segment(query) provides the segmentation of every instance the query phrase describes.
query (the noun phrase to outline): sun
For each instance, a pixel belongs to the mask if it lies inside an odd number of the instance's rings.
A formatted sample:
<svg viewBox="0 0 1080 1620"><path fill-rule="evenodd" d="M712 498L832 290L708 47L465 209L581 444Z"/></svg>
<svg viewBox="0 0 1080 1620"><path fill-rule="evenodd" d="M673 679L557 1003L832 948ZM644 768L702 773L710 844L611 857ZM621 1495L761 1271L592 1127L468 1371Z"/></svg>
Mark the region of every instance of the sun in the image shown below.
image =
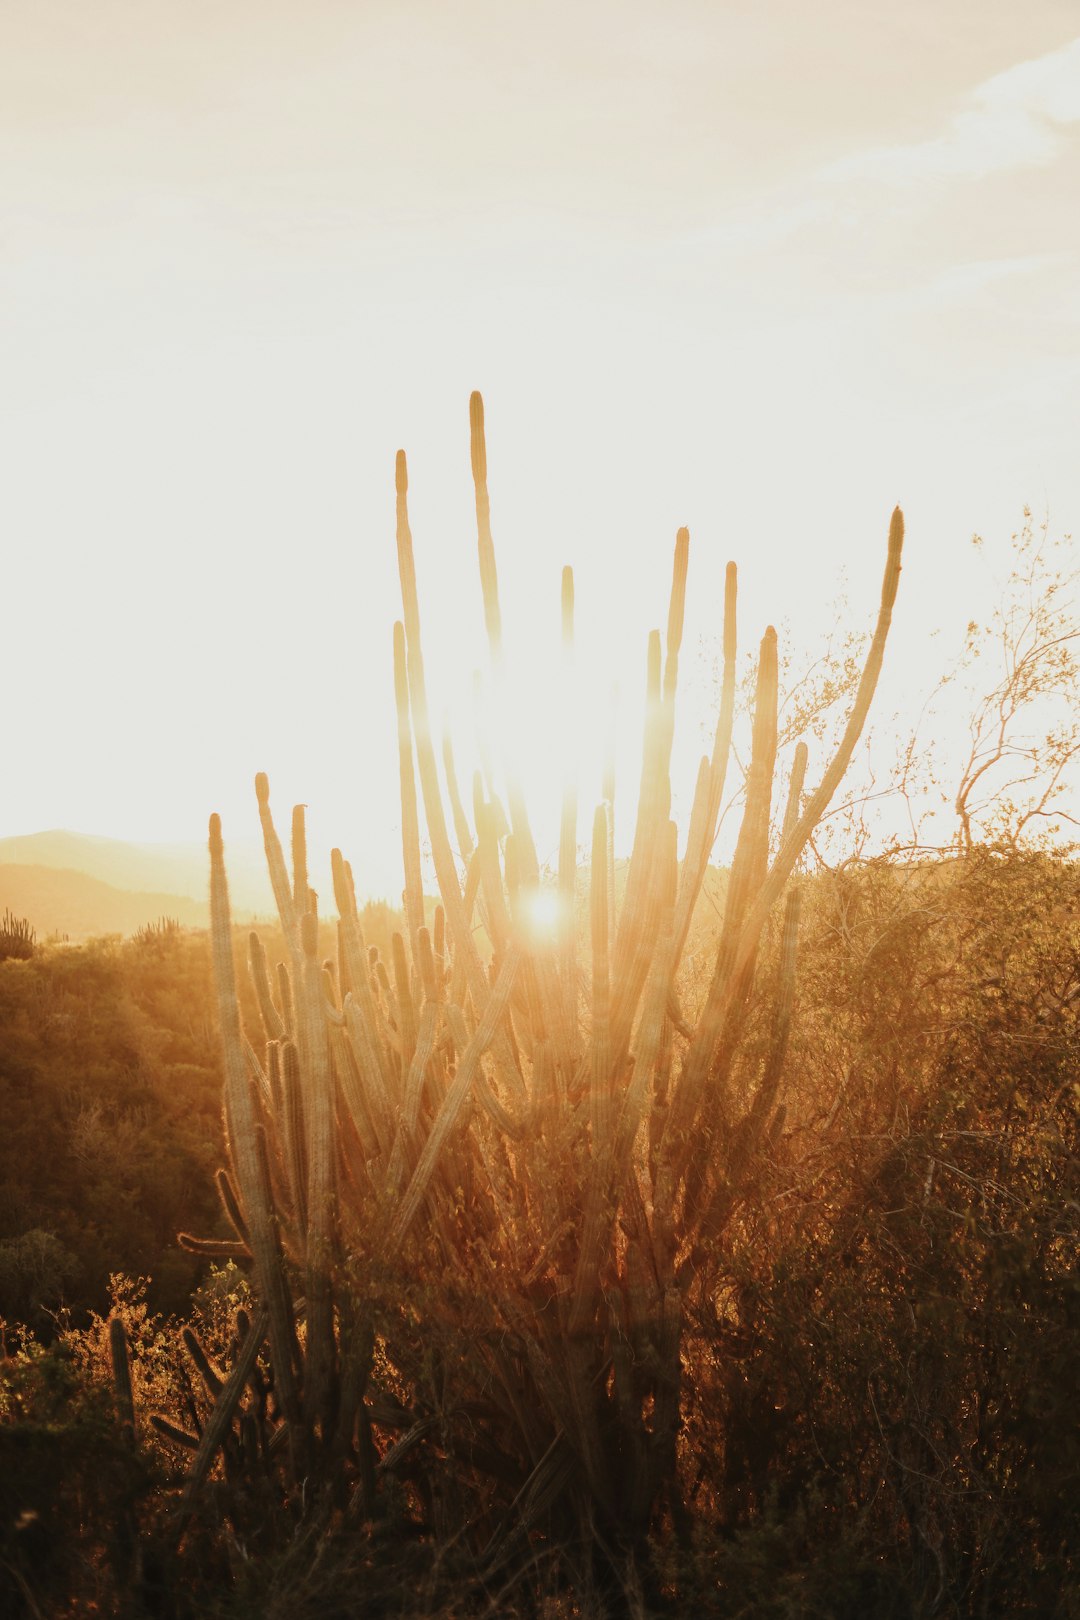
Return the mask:
<svg viewBox="0 0 1080 1620"><path fill-rule="evenodd" d="M555 941L559 934L563 918L563 907L559 894L552 889L538 888L522 896L520 911L521 924L533 942L539 943Z"/></svg>

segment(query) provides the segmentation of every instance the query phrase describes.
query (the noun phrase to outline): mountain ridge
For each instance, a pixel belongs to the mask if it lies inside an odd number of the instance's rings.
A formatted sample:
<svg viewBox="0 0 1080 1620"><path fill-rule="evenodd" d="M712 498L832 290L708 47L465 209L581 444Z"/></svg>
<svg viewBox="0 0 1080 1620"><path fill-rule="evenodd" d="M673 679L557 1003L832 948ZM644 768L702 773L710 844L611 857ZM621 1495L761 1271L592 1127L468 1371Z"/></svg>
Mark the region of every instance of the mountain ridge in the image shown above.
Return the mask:
<svg viewBox="0 0 1080 1620"><path fill-rule="evenodd" d="M0 838L0 866L46 869L82 875L106 884L114 890L142 895L181 898L198 903L205 913L209 881L209 859L205 846L192 842L146 843L56 828ZM274 905L260 847L237 841L229 847L229 882L233 907L239 913L271 913Z"/></svg>
<svg viewBox="0 0 1080 1620"><path fill-rule="evenodd" d="M75 942L110 934L130 934L164 916L174 917L184 927L205 928L208 924L208 904L174 893L118 889L83 872L54 867L0 862L0 909L7 908L18 917L25 917L35 930L39 945L54 936Z"/></svg>

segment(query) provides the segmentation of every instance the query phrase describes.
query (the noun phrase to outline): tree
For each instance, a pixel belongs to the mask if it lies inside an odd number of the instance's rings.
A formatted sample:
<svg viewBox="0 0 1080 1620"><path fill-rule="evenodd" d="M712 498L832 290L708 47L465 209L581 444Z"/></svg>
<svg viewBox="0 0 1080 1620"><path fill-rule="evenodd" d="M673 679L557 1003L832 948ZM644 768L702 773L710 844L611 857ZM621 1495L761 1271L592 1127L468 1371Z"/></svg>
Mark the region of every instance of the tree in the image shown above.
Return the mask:
<svg viewBox="0 0 1080 1620"><path fill-rule="evenodd" d="M1012 537L1013 560L1005 594L986 625L970 621L960 670L995 659L994 680L977 703L969 723L970 744L955 796L959 847L968 853L977 841L990 841L1015 850L1022 839L1031 837L1037 823L1048 836L1064 824L1080 825L1061 805L1073 763L1080 755L1080 638L1076 594L1080 571L1069 556L1070 537L1052 540L1047 519L1037 526L1025 507L1023 527Z"/></svg>

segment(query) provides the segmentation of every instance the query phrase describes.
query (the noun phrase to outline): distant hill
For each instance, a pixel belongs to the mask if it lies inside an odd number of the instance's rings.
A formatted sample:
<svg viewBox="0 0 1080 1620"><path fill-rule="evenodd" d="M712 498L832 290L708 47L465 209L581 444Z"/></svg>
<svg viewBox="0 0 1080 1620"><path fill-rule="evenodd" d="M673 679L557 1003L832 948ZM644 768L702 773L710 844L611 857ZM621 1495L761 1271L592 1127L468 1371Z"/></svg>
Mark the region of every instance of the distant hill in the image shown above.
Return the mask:
<svg viewBox="0 0 1080 1620"><path fill-rule="evenodd" d="M105 933L128 933L167 914L186 926L208 925L208 852L197 844L143 844L62 830L0 838L0 912L8 905L16 915L28 917L41 941L51 932L67 933L73 941ZM226 854L233 921L240 924L277 917L261 846L233 839ZM709 867L687 941L683 960L690 961L702 950L710 961L722 913L727 879L725 871ZM587 931L587 873L583 864L577 866L579 923ZM620 906L629 862L621 858L616 864L615 888ZM321 887L316 869L312 880ZM329 895L328 874L323 879Z"/></svg>
<svg viewBox="0 0 1080 1620"><path fill-rule="evenodd" d="M0 864L0 913L7 907L18 917L28 918L41 944L50 935L66 935L73 943L104 934L130 934L166 915L188 927L208 926L208 903L166 892L122 890L80 872L36 865Z"/></svg>
<svg viewBox="0 0 1080 1620"><path fill-rule="evenodd" d="M208 853L200 844L143 844L61 830L54 830L0 839L0 866L45 868L87 876L115 889L142 895L182 896L199 904L205 913L209 876ZM261 850L238 841L230 843L228 858L230 893L234 911L239 918L273 913L274 905Z"/></svg>

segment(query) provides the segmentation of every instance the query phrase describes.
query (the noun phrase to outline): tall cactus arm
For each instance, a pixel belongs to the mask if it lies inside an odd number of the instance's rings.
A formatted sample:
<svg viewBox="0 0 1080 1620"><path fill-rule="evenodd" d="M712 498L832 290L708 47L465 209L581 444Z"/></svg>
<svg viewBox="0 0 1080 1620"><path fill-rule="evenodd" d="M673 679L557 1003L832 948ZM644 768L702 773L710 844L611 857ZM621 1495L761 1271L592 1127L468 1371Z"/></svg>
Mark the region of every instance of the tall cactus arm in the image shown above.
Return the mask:
<svg viewBox="0 0 1080 1620"><path fill-rule="evenodd" d="M269 1325L269 1313L264 1309L257 1313L243 1341L237 1358L216 1401L212 1412L203 1429L196 1454L186 1477L178 1514L173 1529L174 1538L179 1541L194 1509L198 1494L213 1464L215 1457L231 1428L236 1411L256 1364L259 1352L267 1336ZM275 1376L281 1376L275 1360Z"/></svg>
<svg viewBox="0 0 1080 1620"><path fill-rule="evenodd" d="M483 1001L483 970L464 913L459 880L448 837L430 731L412 539L407 506L408 475L405 454L399 450L396 465L397 517L397 551L403 608L410 703L423 800L438 882L455 948L466 965L470 990L477 1000Z"/></svg>
<svg viewBox="0 0 1080 1620"><path fill-rule="evenodd" d="M735 1004L743 1005L750 991L751 966L733 968L744 918L764 875L767 862L772 785L777 743L778 671L776 634L770 626L759 649L750 768L747 777L745 806L731 869L723 921L710 988L674 1097L668 1128L671 1150L680 1169L692 1152L691 1128L705 1101L707 1078L712 1086L704 1109L709 1130L694 1134L694 1141L703 1143L698 1162L708 1153L708 1140L722 1112L722 1074L712 1068L722 1033L732 1034L728 1017ZM728 993L732 974L738 971L738 984Z"/></svg>
<svg viewBox="0 0 1080 1620"><path fill-rule="evenodd" d="M278 1003L285 1034L292 1039L295 1034L292 988L288 966L283 962L278 962L276 969L278 992Z"/></svg>
<svg viewBox="0 0 1080 1620"><path fill-rule="evenodd" d="M402 819L402 845L405 880L404 900L409 943L415 953L417 932L424 925L424 918L418 813L413 758L413 744L409 713L409 696L404 625L398 620L393 629L394 684L398 739L400 796Z"/></svg>
<svg viewBox="0 0 1080 1620"><path fill-rule="evenodd" d="M476 1081L484 1053L492 1043L510 995L521 960L520 948L515 941L511 941L497 979L488 998L474 1036L461 1055L454 1080L446 1094L414 1173L397 1209L387 1242L388 1253L395 1257L399 1252L425 1196L444 1145Z"/></svg>
<svg viewBox="0 0 1080 1620"><path fill-rule="evenodd" d="M741 1182L762 1137L783 1076L794 1003L798 934L801 906L801 889L797 880L790 883L785 902L779 966L769 1045L760 1079L750 1105L733 1131L722 1160L716 1185L705 1210L687 1235L696 1243L719 1230L726 1213L732 1207ZM794 757L782 835L788 836L797 822L807 760L807 747L800 741Z"/></svg>
<svg viewBox="0 0 1080 1620"><path fill-rule="evenodd" d="M477 846L484 916L488 933L496 955L502 955L510 930L510 920L503 889L495 814L493 804L484 798L481 772L474 773L474 817L477 830Z"/></svg>
<svg viewBox="0 0 1080 1620"><path fill-rule="evenodd" d="M726 572L724 605L723 670L720 705L712 753L707 770L707 782L703 785L699 779L691 820L691 827L681 876L675 923L674 967L681 961L693 914L716 837L731 749L736 683L737 627L736 618L737 594L737 571L735 563L728 563Z"/></svg>
<svg viewBox="0 0 1080 1620"><path fill-rule="evenodd" d="M495 554L490 522L490 504L487 481L487 458L483 399L478 390L470 395L470 455L475 497L478 538L478 548L486 630L493 656L500 660L502 653L502 633Z"/></svg>
<svg viewBox="0 0 1080 1620"><path fill-rule="evenodd" d="M622 981L624 964L632 955L641 925L648 886L646 870L650 853L656 778L662 744L661 687L661 648L659 631L654 630L649 633L646 666L646 701L637 814L622 909L616 935L612 942L616 979Z"/></svg>
<svg viewBox="0 0 1080 1620"><path fill-rule="evenodd" d="M647 680L646 719L639 802L623 912L615 948L616 978L621 987L615 1018L616 1029L626 1030L640 994L649 958L641 953L642 929L647 914L654 862L660 858L662 831L670 813L670 764L674 733L674 703L685 612L685 595L689 555L689 532L683 527L676 536L668 616L668 644L661 681L660 643L658 631L650 635Z"/></svg>
<svg viewBox="0 0 1080 1620"><path fill-rule="evenodd" d="M631 1172L630 1160L639 1125L647 1107L654 1071L661 1049L673 970L674 936L674 914L678 869L676 824L671 821L667 824L663 858L657 865L655 880L657 888L658 944L645 993L636 1035L632 1076L621 1104L614 1149L614 1185L617 1190Z"/></svg>
<svg viewBox="0 0 1080 1620"><path fill-rule="evenodd" d="M209 828L212 961L223 1041L227 1114L231 1125L230 1147L246 1217L258 1288L269 1314L269 1327L282 1409L289 1424L293 1466L300 1467L299 1404L293 1369L297 1355L290 1298L275 1229L275 1217L267 1197L259 1159L255 1109L247 1075L232 952L232 934L220 817L212 815Z"/></svg>
<svg viewBox="0 0 1080 1620"><path fill-rule="evenodd" d="M817 789L812 793L796 825L784 841L746 915L724 979L709 998L688 1053L680 1089L688 1083L691 1093L702 1084L716 1037L734 997L741 973L756 949L763 925L845 774L863 730L881 669L899 582L904 534L903 516L898 506L892 514L877 623L844 734Z"/></svg>
<svg viewBox="0 0 1080 1620"><path fill-rule="evenodd" d="M232 1225L239 1241L251 1251L251 1240L248 1228L228 1172L223 1167L215 1173L215 1183L224 1212Z"/></svg>
<svg viewBox="0 0 1080 1620"><path fill-rule="evenodd" d="M684 628L686 591L689 557L689 530L682 526L677 532L673 563L673 576L669 602L663 694L665 704L672 708L675 700L678 676L678 664Z"/></svg>
<svg viewBox="0 0 1080 1620"><path fill-rule="evenodd" d="M595 810L592 847L591 922L592 948L592 1029L589 1065L590 1115L594 1153L598 1158L605 1152L609 1141L613 1109L612 1078L610 967L609 911L606 889L607 877L606 847L607 843L607 811L603 804Z"/></svg>
<svg viewBox="0 0 1080 1620"><path fill-rule="evenodd" d="M299 942L292 886L289 878L282 848L273 820L269 802L269 785L267 775L261 772L256 775L255 786L269 874L287 946L295 964L299 962Z"/></svg>
<svg viewBox="0 0 1080 1620"><path fill-rule="evenodd" d="M126 1332L122 1320L114 1316L109 1323L109 1338L113 1385L117 1408L121 1423L126 1429L130 1437L135 1438L135 1411L129 1351Z"/></svg>
<svg viewBox="0 0 1080 1620"><path fill-rule="evenodd" d="M396 466L397 516L397 547L405 629L410 701L422 794L438 883L457 956L463 965L470 994L477 1012L484 1007L489 993L485 972L469 925L447 830L430 730L413 551L407 501L408 477L405 453L399 451ZM493 1053L499 1074L513 1089L520 1089L520 1078L506 1039L496 1030Z"/></svg>
<svg viewBox="0 0 1080 1620"><path fill-rule="evenodd" d="M752 1102L747 1121L754 1139L759 1136L779 1091L788 1046L795 994L796 964L801 903L801 887L797 879L792 882L786 899L776 1000L770 1042L760 1084ZM783 837L789 836L798 819L808 755L805 743L800 742L797 747L792 768ZM752 1148L753 1139L747 1145Z"/></svg>
<svg viewBox="0 0 1080 1620"><path fill-rule="evenodd" d="M335 1359L331 1275L336 1219L336 1196L334 1138L334 1094L327 1023L324 1016L321 971L317 955L317 925L310 911L301 923L304 963L302 987L304 1040L302 1050L309 1103L308 1160L307 1301L308 1346L304 1401L306 1421L321 1423L325 1435L331 1403Z"/></svg>
<svg viewBox="0 0 1080 1620"><path fill-rule="evenodd" d="M444 769L460 857L467 866L473 850L473 840L460 793L456 770L452 739L449 726L448 717L444 716L443 743L443 755Z"/></svg>
<svg viewBox="0 0 1080 1620"><path fill-rule="evenodd" d="M576 1020L576 930L575 907L578 809L577 765L575 740L574 643L574 581L572 568L565 567L562 578L562 662L564 758L558 873L558 888L560 904L561 966L563 995L571 1028Z"/></svg>
<svg viewBox="0 0 1080 1620"><path fill-rule="evenodd" d="M371 986L369 966L360 929L351 873L338 848L331 851L331 864L336 904L338 909L345 962L350 988L344 1004L345 1015L365 1080L373 1094L373 1107L380 1135L386 1141L393 1089L390 1062L379 1034L379 1022Z"/></svg>
<svg viewBox="0 0 1080 1620"><path fill-rule="evenodd" d="M310 908L310 888L308 878L307 848L305 806L297 805L293 807L291 840L293 868L293 895L294 915L301 921Z"/></svg>
<svg viewBox="0 0 1080 1620"><path fill-rule="evenodd" d="M281 1016L273 1001L270 989L266 953L258 934L253 929L249 934L249 969L256 994L267 1040L279 1040L284 1037L285 1027Z"/></svg>
<svg viewBox="0 0 1080 1620"><path fill-rule="evenodd" d="M391 941L394 976L394 1002L401 1039L403 1065L407 1068L411 1062L416 1042L417 1023L404 940L399 932L394 931ZM413 947L415 952L419 949L414 935Z"/></svg>
<svg viewBox="0 0 1080 1620"><path fill-rule="evenodd" d="M283 1099L282 1130L291 1200L298 1241L302 1252L306 1253L308 1212L308 1173L307 1130L298 1054L295 1044L289 1040L282 1048L282 1087Z"/></svg>
<svg viewBox="0 0 1080 1620"><path fill-rule="evenodd" d="M729 562L726 569L725 582L723 648L723 672L720 704L711 762L710 808L713 833L715 837L717 819L720 813L730 753L734 717L737 647L737 593L738 579L736 563Z"/></svg>
<svg viewBox="0 0 1080 1620"><path fill-rule="evenodd" d="M487 481L487 457L483 398L477 390L470 396L470 438L471 466L474 485L478 540L478 552L485 621L497 691L505 691L505 667L496 561L490 518L490 503ZM499 729L498 740L502 753L512 828L519 841L524 872L531 880L536 862L536 852L514 748L514 740L506 726Z"/></svg>

